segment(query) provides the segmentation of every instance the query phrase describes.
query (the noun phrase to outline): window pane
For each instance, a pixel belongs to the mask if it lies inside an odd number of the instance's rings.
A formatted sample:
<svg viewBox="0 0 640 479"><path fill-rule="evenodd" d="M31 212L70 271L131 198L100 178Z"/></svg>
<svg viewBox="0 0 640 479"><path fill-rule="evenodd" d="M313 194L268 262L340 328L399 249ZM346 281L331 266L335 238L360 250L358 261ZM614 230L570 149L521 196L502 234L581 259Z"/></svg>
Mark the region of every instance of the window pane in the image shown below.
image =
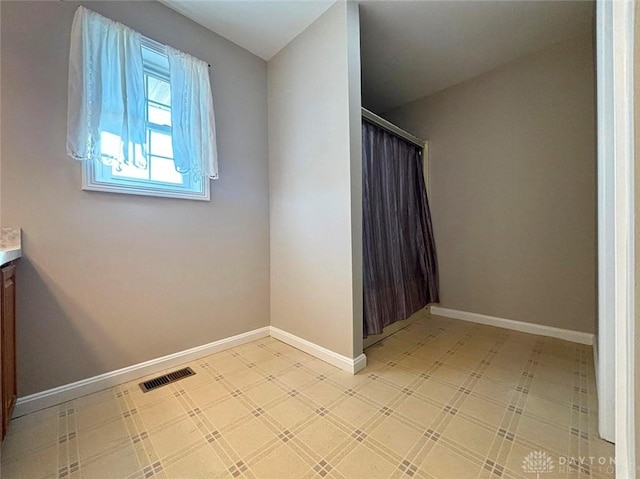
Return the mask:
<svg viewBox="0 0 640 479"><path fill-rule="evenodd" d="M171 135L158 132L152 130L150 133L150 151L151 155L164 157L173 158L172 142Z"/></svg>
<svg viewBox="0 0 640 479"><path fill-rule="evenodd" d="M104 131L100 132L100 147L102 156L107 158L118 159L123 156L123 147L122 142L120 136Z"/></svg>
<svg viewBox="0 0 640 479"><path fill-rule="evenodd" d="M143 45L142 48L142 55L145 66L149 66L156 69L165 70L169 71L169 66L168 57L149 48Z"/></svg>
<svg viewBox="0 0 640 479"><path fill-rule="evenodd" d="M148 121L158 125L162 125L171 126L171 114L170 109L150 103L148 105Z"/></svg>
<svg viewBox="0 0 640 479"><path fill-rule="evenodd" d="M152 76L147 76L148 80L147 86L148 90L147 94L149 100L167 106L171 106L171 94L170 83L166 81L158 79Z"/></svg>
<svg viewBox="0 0 640 479"><path fill-rule="evenodd" d="M176 171L173 160L155 157L151 157L151 180L169 183L179 184L183 184L183 175Z"/></svg>
<svg viewBox="0 0 640 479"><path fill-rule="evenodd" d="M149 168L139 168L129 164L121 164L120 167L120 171L117 170L118 167L114 166L112 168L112 176L117 177L133 179L142 180L149 180Z"/></svg>

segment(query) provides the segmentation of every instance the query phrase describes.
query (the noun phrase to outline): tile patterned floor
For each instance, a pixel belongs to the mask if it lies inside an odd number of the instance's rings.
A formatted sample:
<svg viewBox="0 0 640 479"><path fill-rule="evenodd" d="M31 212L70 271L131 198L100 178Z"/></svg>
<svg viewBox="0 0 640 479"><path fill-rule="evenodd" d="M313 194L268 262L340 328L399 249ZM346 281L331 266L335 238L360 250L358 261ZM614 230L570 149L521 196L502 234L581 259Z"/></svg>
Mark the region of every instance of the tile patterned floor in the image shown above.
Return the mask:
<svg viewBox="0 0 640 479"><path fill-rule="evenodd" d="M613 456L613 446L597 438L596 398L591 348L558 340L433 316L425 317L367 350L368 367L354 377L270 337L190 363L196 375L143 395L135 381L14 420L2 449L2 478L101 479L206 479L222 477L263 478L427 478L446 479L533 478L613 477L612 467L598 464L599 460ZM597 457L579 464L579 458Z"/></svg>

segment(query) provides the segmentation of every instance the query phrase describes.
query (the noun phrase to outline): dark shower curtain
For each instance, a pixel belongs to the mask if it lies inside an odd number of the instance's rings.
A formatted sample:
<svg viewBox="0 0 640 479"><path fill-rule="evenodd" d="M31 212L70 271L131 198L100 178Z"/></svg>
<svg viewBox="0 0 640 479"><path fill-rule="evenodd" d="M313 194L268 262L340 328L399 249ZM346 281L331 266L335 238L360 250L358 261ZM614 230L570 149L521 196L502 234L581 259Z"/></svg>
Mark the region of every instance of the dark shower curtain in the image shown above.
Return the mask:
<svg viewBox="0 0 640 479"><path fill-rule="evenodd" d="M405 319L431 302L438 302L438 272L435 245L423 173L423 149L363 119L362 125L363 199L363 249L364 317L364 337L382 332L383 328L397 321Z"/></svg>

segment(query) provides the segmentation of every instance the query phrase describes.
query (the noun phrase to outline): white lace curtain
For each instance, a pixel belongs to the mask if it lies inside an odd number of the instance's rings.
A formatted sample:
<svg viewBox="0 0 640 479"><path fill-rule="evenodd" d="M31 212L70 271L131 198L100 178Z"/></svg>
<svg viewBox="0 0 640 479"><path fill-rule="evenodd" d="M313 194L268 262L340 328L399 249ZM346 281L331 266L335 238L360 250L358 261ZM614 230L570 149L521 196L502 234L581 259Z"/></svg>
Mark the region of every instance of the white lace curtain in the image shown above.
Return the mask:
<svg viewBox="0 0 640 479"><path fill-rule="evenodd" d="M111 164L120 162L143 168L147 165L145 109L146 105L141 34L83 7L79 7L75 15L72 28L69 65L67 154L76 160L96 160ZM214 112L207 63L170 47L165 47L170 66L172 142L176 169L181 173L190 172L217 179L218 173ZM100 145L103 133L119 136L121 148L105 156Z"/></svg>

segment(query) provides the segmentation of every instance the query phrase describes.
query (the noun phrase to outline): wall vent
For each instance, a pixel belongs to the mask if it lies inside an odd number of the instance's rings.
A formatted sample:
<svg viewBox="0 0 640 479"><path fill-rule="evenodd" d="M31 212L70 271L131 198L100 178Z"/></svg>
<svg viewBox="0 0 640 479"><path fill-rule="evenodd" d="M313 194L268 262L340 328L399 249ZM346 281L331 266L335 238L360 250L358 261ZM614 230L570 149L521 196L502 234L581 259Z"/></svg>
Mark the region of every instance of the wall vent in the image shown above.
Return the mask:
<svg viewBox="0 0 640 479"><path fill-rule="evenodd" d="M189 376L195 375L195 372L191 368L187 367L152 379L141 383L139 385L143 392L147 392L169 384Z"/></svg>

